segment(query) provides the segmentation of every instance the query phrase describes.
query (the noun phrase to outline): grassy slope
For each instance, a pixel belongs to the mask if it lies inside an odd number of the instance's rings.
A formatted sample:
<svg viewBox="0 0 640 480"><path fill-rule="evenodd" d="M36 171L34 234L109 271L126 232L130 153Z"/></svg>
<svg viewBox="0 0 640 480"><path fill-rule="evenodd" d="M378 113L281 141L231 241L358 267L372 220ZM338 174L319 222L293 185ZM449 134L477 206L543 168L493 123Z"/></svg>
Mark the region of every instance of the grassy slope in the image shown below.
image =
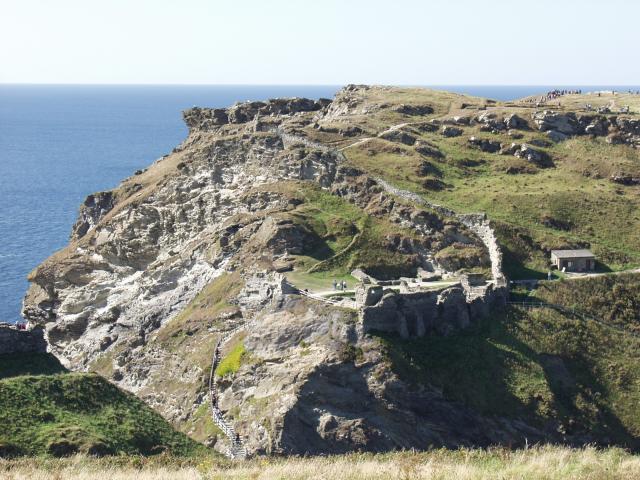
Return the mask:
<svg viewBox="0 0 640 480"><path fill-rule="evenodd" d="M146 455L159 452L165 449L180 455L188 455L203 451L204 447L177 432L159 415L134 396L122 391L97 375L66 373L53 357L44 355L0 356L0 423L3 427L0 433L0 453L34 455L72 453L77 450L84 453L109 454L121 453Z"/></svg>
<svg viewBox="0 0 640 480"><path fill-rule="evenodd" d="M608 268L619 269L640 264L640 190L636 187L622 187L607 180L610 175L619 171L640 173L640 152L626 146L606 144L603 138L580 137L541 149L550 154L555 164L554 168L538 169L515 157L484 153L468 146L467 139L472 135L508 144L515 142L521 143L547 139L538 131L521 131L525 138L514 140L505 133L494 134L480 132L477 126L463 127L464 135L447 139L435 132L411 131L417 137L438 147L445 157L441 159L423 158L413 148L377 139L346 148L344 152L350 162L356 166L390 181L396 185L419 193L434 201L450 206L460 211L484 211L501 227L499 232L507 254L506 271L512 278L538 276L545 274L548 264L546 251L553 248L589 245ZM459 108L462 102L480 104L481 100L426 90L397 89L367 93L366 102L384 104L388 107L365 116L351 116L350 121L374 135L391 125L406 122L422 122L432 118L447 118L453 115L478 115L478 110ZM425 102L434 106L435 112L424 117L407 117L389 110L395 103ZM533 109L517 105L495 103L496 112L515 112L528 119ZM590 97L572 96L562 108L574 109L588 101L594 103ZM438 178L446 188L439 190L424 185L425 178ZM507 167L527 167L530 173L506 174ZM431 173L421 176L416 173L423 162L431 164ZM562 228L545 226L547 219L560 220L566 223ZM619 97L615 100L621 105L634 100ZM611 101L602 97L599 102Z"/></svg>
<svg viewBox="0 0 640 480"><path fill-rule="evenodd" d="M354 280L349 273L356 268L362 268L380 275L396 275L412 273L415 261L414 257L390 250L386 244L386 236L400 234L406 237L415 237L414 233L388 221L372 216L345 200L328 192L309 182L281 182L277 184L264 186L260 188L285 193L301 202L295 209L277 216L291 221L308 233L308 237L315 240L306 243L303 253L294 256L294 271L289 277L298 287L322 290L332 289L332 280L346 280L348 285L352 285Z"/></svg>
<svg viewBox="0 0 640 480"><path fill-rule="evenodd" d="M594 432L601 440L640 448L640 418L637 414L637 406L640 401L640 338L630 336L591 322L583 323L546 309L527 311L513 308L504 315L491 318L474 329L454 336L405 341L391 336L384 337L395 370L410 382L429 383L442 389L448 398L461 402L481 412L514 418L523 417L540 426L550 419L557 419L566 433ZM640 311L637 304L640 287L640 274L548 284L538 294L545 300L569 306L585 301L590 312L606 321L636 331L640 325ZM613 296L617 303L611 308Z"/></svg>

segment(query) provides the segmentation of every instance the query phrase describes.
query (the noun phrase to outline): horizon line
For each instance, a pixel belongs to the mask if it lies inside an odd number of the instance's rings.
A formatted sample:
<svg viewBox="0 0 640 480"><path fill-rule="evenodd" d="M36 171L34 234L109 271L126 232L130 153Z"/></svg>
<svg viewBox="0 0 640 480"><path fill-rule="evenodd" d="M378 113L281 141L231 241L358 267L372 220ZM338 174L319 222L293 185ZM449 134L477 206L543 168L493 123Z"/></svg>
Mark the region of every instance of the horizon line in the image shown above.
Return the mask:
<svg viewBox="0 0 640 480"><path fill-rule="evenodd" d="M239 83L76 83L22 82L0 82L0 86L148 86L146 87L180 86L189 87L187 86L202 87L224 86L235 87L241 86L256 87L338 87L352 84L359 85L403 87L506 87L545 87L554 86L593 87L605 86L614 87L631 87L638 88L640 84L614 84L600 83L596 84L564 83L522 84L458 83L404 84L370 83L359 83L355 82L347 83Z"/></svg>

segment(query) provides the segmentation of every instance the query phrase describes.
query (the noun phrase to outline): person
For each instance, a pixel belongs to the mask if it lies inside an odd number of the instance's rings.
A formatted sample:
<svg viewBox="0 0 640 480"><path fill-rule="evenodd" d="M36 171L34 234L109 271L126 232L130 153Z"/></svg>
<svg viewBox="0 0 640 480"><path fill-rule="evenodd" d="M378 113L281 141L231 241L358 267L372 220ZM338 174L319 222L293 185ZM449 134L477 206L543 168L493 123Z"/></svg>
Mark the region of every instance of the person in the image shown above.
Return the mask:
<svg viewBox="0 0 640 480"><path fill-rule="evenodd" d="M337 290L337 282L334 278L333 283L333 289L336 290Z"/></svg>
<svg viewBox="0 0 640 480"><path fill-rule="evenodd" d="M551 281L553 277L553 275L551 271L549 269L547 277L548 281Z"/></svg>
<svg viewBox="0 0 640 480"><path fill-rule="evenodd" d="M346 281L343 280L342 283L343 291L347 289L347 285Z"/></svg>

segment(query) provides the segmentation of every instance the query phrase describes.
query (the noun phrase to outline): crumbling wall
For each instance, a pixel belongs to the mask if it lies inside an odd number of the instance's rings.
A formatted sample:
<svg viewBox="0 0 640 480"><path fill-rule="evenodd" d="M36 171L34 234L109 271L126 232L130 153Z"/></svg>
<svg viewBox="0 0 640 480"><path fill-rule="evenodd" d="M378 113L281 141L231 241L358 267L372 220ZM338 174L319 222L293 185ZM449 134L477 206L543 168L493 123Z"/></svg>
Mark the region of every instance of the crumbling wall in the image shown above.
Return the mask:
<svg viewBox="0 0 640 480"><path fill-rule="evenodd" d="M400 293L387 289L380 300L375 305L365 305L359 310L364 332L378 331L399 334L402 338L421 337L428 335L446 335L466 328L488 316L491 311L505 304L507 291L505 287L496 287L494 283L490 283L485 286L482 295L470 296L461 285L417 293Z"/></svg>
<svg viewBox="0 0 640 480"><path fill-rule="evenodd" d="M47 345L41 328L36 328L29 330L18 330L14 325L0 325L0 355L19 353L42 353L46 352Z"/></svg>

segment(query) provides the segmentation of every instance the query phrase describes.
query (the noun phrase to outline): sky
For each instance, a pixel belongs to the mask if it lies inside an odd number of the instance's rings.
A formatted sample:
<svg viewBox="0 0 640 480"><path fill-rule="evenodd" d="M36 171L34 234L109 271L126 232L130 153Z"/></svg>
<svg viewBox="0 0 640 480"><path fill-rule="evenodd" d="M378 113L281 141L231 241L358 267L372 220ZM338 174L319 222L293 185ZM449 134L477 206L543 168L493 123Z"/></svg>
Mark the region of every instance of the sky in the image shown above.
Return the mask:
<svg viewBox="0 0 640 480"><path fill-rule="evenodd" d="M336 85L350 83L413 85L603 85L640 85L640 28L640 2L631 0L294 0L0 0L0 83L179 84L317 84Z"/></svg>

